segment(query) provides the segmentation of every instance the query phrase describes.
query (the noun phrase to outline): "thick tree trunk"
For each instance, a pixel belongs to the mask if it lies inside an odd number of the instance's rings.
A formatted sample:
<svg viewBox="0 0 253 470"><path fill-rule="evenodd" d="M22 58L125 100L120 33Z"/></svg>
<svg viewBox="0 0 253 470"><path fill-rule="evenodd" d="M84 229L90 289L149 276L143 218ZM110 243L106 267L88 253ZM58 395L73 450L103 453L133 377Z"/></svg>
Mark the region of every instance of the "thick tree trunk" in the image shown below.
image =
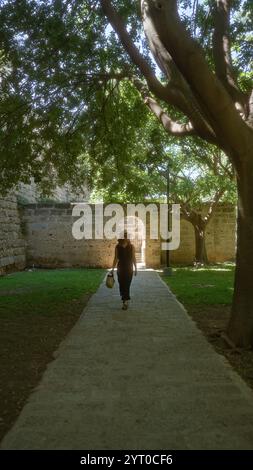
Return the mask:
<svg viewBox="0 0 253 470"><path fill-rule="evenodd" d="M253 161L248 160L248 163L245 162L238 179L238 207L237 230L237 246L236 265L234 291L231 315L228 327L228 335L235 345L243 347L253 347Z"/></svg>
<svg viewBox="0 0 253 470"><path fill-rule="evenodd" d="M205 239L205 229L201 227L197 226L194 226L195 238L195 260L196 264L208 264L208 260L206 248Z"/></svg>

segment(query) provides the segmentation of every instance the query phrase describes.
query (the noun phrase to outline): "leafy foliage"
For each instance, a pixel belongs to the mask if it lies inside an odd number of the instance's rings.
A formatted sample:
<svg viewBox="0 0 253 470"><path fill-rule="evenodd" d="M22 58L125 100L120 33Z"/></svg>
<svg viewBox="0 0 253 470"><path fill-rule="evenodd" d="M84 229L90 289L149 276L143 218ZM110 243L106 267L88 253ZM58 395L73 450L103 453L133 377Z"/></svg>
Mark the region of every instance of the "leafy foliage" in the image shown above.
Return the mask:
<svg viewBox="0 0 253 470"><path fill-rule="evenodd" d="M146 127L142 126L135 139L127 159L122 160L117 166L117 155L113 155L101 165L97 165L96 159L87 158L95 188L93 195L94 200L134 202L139 201L167 201L167 185L169 176L169 196L171 202L186 202L196 208L204 202L212 201L218 192L222 192L222 201L236 203L236 186L232 166L225 155L217 148L196 138L189 138L180 143L173 137L169 138L157 124L155 118L150 115L146 121Z"/></svg>
<svg viewBox="0 0 253 470"><path fill-rule="evenodd" d="M146 149L152 144L152 136L159 125L149 114L139 94L127 78L131 72L139 77L139 72L130 60L114 32L108 25L107 20L102 13L99 1L83 0L3 0L0 9L0 47L2 51L0 58L0 175L0 189L5 192L19 181L29 182L32 175L46 194L54 185L68 182L78 189L85 182L91 187L103 188L112 197L118 197L120 188L122 198L147 196L161 193L159 186L161 178L153 172L152 181L145 160ZM242 88L248 90L250 82L250 44L252 40L251 24L252 2L248 0L233 1L234 7L232 17L232 46L236 59L236 69ZM196 1L180 0L181 14L185 23L197 40L203 44L208 61L212 64L211 43L213 25L211 12L214 3L209 0ZM133 40L156 73L161 76L151 57L143 32L138 2L117 0L117 10L127 24L127 29ZM157 131L165 147L166 136L163 131ZM182 120L182 116L173 110L174 114Z"/></svg>

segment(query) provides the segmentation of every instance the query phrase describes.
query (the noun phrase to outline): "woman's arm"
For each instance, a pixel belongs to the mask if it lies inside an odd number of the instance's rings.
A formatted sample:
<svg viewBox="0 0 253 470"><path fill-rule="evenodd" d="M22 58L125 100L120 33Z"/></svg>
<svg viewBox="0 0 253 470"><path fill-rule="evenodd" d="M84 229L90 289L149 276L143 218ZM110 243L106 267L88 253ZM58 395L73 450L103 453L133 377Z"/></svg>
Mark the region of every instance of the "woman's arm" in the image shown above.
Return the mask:
<svg viewBox="0 0 253 470"><path fill-rule="evenodd" d="M135 252L135 248L133 244L132 246L132 254L133 264L135 268L135 275L137 275L137 266Z"/></svg>
<svg viewBox="0 0 253 470"><path fill-rule="evenodd" d="M116 266L118 260L117 247L116 245L115 247L115 251L114 258L113 262L112 271L114 271L114 269Z"/></svg>

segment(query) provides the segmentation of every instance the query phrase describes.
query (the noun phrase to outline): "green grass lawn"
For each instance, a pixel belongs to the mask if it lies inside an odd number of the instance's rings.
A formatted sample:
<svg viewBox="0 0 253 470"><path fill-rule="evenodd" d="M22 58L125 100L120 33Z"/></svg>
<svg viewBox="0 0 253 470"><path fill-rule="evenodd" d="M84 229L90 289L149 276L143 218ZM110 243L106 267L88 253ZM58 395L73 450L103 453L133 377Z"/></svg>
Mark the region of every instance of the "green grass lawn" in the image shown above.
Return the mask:
<svg viewBox="0 0 253 470"><path fill-rule="evenodd" d="M24 313L36 315L40 314L47 315L53 315L57 309L59 313L63 307L66 308L66 305L79 300L83 295L94 293L97 289L103 278L105 271L101 269L85 269L71 269L41 270L27 271L15 273L0 278L0 315L15 315L22 311Z"/></svg>
<svg viewBox="0 0 253 470"><path fill-rule="evenodd" d="M163 276L163 280L167 283L173 292L183 304L207 304L211 305L218 304L231 304L232 300L234 275L234 265L230 263L226 263L222 264L198 268L190 267L174 267L172 276Z"/></svg>
<svg viewBox="0 0 253 470"><path fill-rule="evenodd" d="M15 273L0 278L0 355L1 359L0 376L0 441L17 417L32 390L38 383L48 363L53 360L53 354L63 340L79 318L91 294L95 292L102 281L106 270L98 269L58 269L56 270L38 270Z"/></svg>

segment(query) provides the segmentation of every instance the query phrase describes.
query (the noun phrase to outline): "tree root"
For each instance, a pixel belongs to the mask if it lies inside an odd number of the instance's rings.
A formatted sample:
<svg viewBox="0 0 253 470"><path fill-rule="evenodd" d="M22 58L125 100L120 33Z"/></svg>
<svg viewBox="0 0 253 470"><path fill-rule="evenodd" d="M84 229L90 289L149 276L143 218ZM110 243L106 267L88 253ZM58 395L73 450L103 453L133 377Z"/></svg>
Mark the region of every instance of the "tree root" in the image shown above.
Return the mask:
<svg viewBox="0 0 253 470"><path fill-rule="evenodd" d="M231 349L233 351L230 351L236 353L241 354L241 349L237 347L234 343L228 336L226 333L221 333L220 336Z"/></svg>

